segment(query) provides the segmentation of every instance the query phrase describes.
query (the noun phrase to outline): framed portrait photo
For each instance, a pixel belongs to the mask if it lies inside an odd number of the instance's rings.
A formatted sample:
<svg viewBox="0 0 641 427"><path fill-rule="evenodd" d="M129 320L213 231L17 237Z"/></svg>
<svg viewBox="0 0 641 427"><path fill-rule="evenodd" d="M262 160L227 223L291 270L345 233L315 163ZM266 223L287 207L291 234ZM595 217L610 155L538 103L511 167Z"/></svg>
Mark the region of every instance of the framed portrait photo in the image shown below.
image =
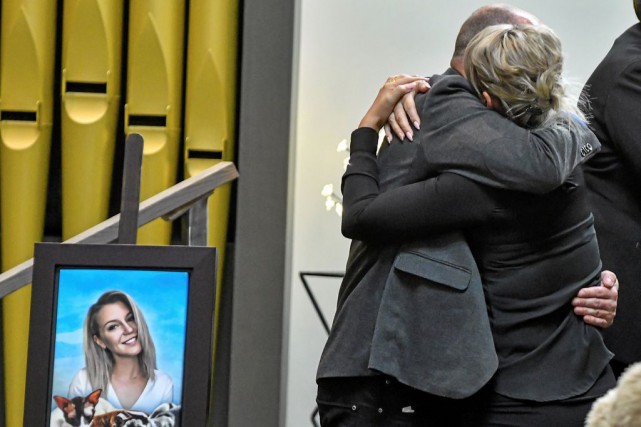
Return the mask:
<svg viewBox="0 0 641 427"><path fill-rule="evenodd" d="M217 251L211 247L74 244L40 243L35 248L24 421L24 425L36 426L120 425L206 426L209 409L213 339Z"/></svg>

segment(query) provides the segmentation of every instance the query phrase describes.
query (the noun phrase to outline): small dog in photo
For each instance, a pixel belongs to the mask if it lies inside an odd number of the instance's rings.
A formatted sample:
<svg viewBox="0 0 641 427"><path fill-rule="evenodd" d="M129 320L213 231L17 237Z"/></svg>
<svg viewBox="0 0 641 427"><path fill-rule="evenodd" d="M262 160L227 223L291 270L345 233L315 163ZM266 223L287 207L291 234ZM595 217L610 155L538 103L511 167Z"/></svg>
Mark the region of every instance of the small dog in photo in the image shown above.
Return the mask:
<svg viewBox="0 0 641 427"><path fill-rule="evenodd" d="M100 398L102 390L98 389L84 397L80 396L69 399L65 397L57 395L53 397L58 407L52 410L50 427L75 427L90 426L93 419L96 414L102 414L116 410L107 400Z"/></svg>
<svg viewBox="0 0 641 427"><path fill-rule="evenodd" d="M180 406L172 403L165 403L161 405L150 415L142 411L128 410L117 410L106 400L100 397L102 390L98 389L86 396L80 396L69 399L62 396L53 396L57 406L52 412L50 427L179 427Z"/></svg>

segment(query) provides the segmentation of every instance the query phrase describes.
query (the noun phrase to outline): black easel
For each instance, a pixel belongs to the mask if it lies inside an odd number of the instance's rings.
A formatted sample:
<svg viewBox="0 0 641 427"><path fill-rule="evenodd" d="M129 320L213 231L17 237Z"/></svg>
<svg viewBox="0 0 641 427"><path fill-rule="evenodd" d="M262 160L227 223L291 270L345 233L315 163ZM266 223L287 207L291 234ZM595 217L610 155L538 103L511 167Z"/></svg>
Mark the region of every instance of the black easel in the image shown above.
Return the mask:
<svg viewBox="0 0 641 427"><path fill-rule="evenodd" d="M143 149L143 139L141 134L133 133L126 136L123 169L123 177L121 201L121 208L118 232L118 244L135 244L137 236L139 203L141 182L141 173Z"/></svg>

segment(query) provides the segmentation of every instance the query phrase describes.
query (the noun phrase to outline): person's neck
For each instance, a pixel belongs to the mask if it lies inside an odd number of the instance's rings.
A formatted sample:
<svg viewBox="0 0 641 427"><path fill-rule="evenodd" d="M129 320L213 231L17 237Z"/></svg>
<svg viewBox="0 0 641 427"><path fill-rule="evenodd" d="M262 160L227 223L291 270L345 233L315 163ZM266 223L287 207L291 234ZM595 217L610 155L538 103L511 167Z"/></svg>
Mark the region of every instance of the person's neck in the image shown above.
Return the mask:
<svg viewBox="0 0 641 427"><path fill-rule="evenodd" d="M112 376L124 379L136 379L142 375L142 371L137 357L120 357L116 358L112 372Z"/></svg>
<svg viewBox="0 0 641 427"><path fill-rule="evenodd" d="M463 58L462 56L456 56L451 59L450 63L450 67L460 74L464 77L465 77L464 65Z"/></svg>

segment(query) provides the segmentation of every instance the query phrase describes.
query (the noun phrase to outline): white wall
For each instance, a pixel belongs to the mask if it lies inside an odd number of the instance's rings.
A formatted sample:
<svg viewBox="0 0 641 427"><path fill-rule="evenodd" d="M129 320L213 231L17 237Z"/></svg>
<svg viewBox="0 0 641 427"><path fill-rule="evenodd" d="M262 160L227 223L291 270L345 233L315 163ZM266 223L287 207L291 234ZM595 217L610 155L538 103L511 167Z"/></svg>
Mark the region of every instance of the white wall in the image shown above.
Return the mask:
<svg viewBox="0 0 641 427"><path fill-rule="evenodd" d="M315 371L326 335L298 276L299 271L343 271L349 242L340 235L340 219L333 213L325 211L320 191L324 184L329 183L339 186L344 154L335 152L340 139L348 138L386 78L397 73L414 73L428 75L444 71L449 62L455 37L462 22L474 9L488 2L467 0L299 0L297 44L293 112L295 146L291 284L286 416L286 425L290 427L311 426L310 415L315 405ZM630 0L515 0L510 3L530 11L555 30L564 42L567 75L582 85L618 35L636 21ZM311 284L327 314L332 315L339 281L331 279L312 279Z"/></svg>

